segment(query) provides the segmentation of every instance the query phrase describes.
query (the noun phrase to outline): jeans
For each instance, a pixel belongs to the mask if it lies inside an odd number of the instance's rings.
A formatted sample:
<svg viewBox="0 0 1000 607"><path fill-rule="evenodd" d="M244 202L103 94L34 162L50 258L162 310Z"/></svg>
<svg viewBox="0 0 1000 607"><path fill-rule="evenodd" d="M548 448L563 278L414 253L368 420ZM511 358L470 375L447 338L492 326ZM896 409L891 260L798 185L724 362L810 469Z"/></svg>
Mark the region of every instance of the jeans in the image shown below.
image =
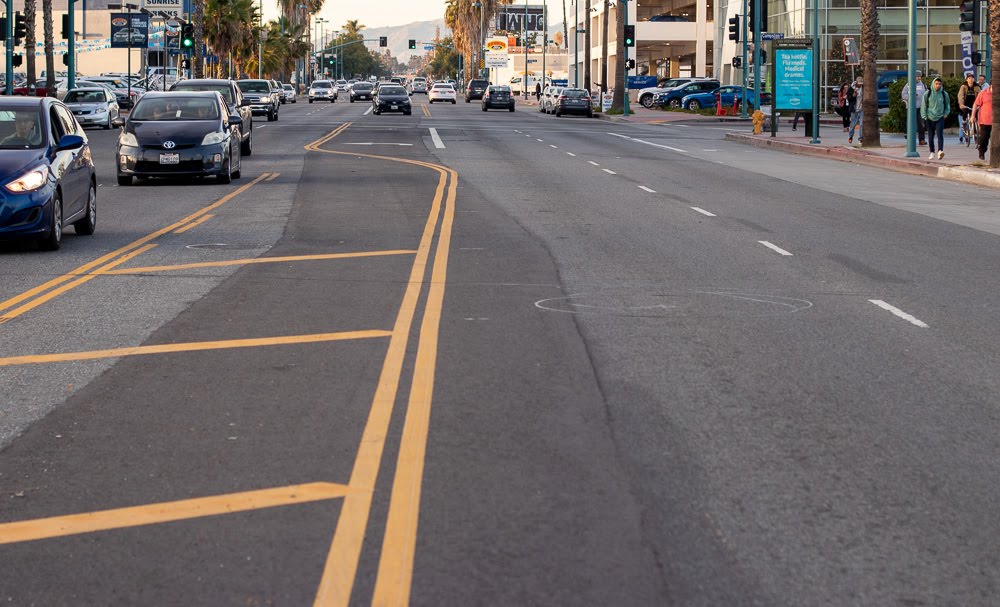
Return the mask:
<svg viewBox="0 0 1000 607"><path fill-rule="evenodd" d="M924 121L919 111L916 111L916 128L917 130L919 143L922 145L925 143L925 135L926 129Z"/></svg>
<svg viewBox="0 0 1000 607"><path fill-rule="evenodd" d="M860 140L863 136L862 132L863 124L862 126L863 118L863 110L852 112L850 121L849 132L849 136L852 140L854 136L855 127L858 127L858 136Z"/></svg>
<svg viewBox="0 0 1000 607"><path fill-rule="evenodd" d="M936 120L925 119L925 123L927 128L927 133L930 152L935 153L935 135L937 139L937 151L943 151L944 139L944 118Z"/></svg>

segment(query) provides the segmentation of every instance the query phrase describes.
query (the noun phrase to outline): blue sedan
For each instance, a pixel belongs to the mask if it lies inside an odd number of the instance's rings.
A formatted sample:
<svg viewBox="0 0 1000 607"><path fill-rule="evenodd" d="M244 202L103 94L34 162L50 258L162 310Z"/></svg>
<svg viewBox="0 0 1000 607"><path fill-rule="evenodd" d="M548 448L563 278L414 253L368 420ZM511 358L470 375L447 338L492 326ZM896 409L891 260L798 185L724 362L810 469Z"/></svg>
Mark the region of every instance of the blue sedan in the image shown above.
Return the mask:
<svg viewBox="0 0 1000 607"><path fill-rule="evenodd" d="M711 92L702 92L688 95L683 98L681 103L684 109L696 110L706 108L715 108L718 96L721 95L722 107L731 108L737 98L742 99L743 91L743 86L730 86L721 87ZM747 94L748 109L752 110L754 106L752 89L748 89ZM769 101L770 93L762 93L762 103L767 104Z"/></svg>
<svg viewBox="0 0 1000 607"><path fill-rule="evenodd" d="M73 225L76 234L89 235L95 232L97 215L97 184L88 139L68 108L60 101L46 97L5 97L0 103L0 239L34 239L45 250L56 250L61 246L64 226Z"/></svg>

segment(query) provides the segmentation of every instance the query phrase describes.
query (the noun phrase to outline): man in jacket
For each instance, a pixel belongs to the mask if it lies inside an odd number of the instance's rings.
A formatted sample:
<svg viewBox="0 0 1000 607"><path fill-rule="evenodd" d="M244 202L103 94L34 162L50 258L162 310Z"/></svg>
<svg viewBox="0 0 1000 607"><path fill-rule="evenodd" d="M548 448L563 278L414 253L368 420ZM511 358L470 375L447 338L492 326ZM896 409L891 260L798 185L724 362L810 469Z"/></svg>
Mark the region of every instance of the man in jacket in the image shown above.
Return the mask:
<svg viewBox="0 0 1000 607"><path fill-rule="evenodd" d="M927 91L927 86L921 81L922 71L917 71L915 76L916 82L916 109L917 107L916 117L919 145L926 145L925 134L925 126L919 110L921 106L923 98ZM902 95L902 100L904 105L908 111L909 91L909 83L903 86Z"/></svg>
<svg viewBox="0 0 1000 607"><path fill-rule="evenodd" d="M963 124L971 119L972 111L972 106L981 90L981 87L975 82L975 78L971 73L966 75L965 80L959 89L958 95L959 121L960 143L964 141L964 131ZM971 134L971 127L969 131Z"/></svg>
<svg viewBox="0 0 1000 607"><path fill-rule="evenodd" d="M858 127L859 144L863 136L862 130L863 126L863 97L864 93L863 78L859 76L848 92L848 99L851 110L851 115L849 131L849 144L853 143L855 128Z"/></svg>
<svg viewBox="0 0 1000 607"><path fill-rule="evenodd" d="M930 147L929 160L933 160L935 156L935 134L937 138L937 159L943 159L944 155L943 147L944 143L944 123L951 110L949 94L944 90L942 81L940 77L936 77L933 81L930 90L925 94L921 107L921 113L927 127L928 142Z"/></svg>

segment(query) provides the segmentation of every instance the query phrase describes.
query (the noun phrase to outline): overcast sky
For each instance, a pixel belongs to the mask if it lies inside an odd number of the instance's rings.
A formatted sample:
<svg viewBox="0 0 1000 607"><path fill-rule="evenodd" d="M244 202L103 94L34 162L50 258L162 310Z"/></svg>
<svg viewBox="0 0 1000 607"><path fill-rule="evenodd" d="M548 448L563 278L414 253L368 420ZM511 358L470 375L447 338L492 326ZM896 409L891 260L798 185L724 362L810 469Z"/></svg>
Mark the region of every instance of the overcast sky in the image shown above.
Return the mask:
<svg viewBox="0 0 1000 607"><path fill-rule="evenodd" d="M357 19L366 27L396 26L418 21L427 21L444 17L445 0L326 0L324 7L320 12L320 16L328 20L337 28L348 20ZM267 19L277 18L280 14L275 0L263 0L264 12Z"/></svg>

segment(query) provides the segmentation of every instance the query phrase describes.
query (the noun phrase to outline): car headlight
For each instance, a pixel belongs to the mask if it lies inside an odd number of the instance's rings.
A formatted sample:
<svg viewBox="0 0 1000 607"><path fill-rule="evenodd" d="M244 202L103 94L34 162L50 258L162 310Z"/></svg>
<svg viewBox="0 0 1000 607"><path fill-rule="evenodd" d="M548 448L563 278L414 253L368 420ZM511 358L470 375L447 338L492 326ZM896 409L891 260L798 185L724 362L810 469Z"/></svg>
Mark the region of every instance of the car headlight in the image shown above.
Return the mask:
<svg viewBox="0 0 1000 607"><path fill-rule="evenodd" d="M211 132L206 135L203 139L201 145L210 145L222 143L226 137L226 132Z"/></svg>
<svg viewBox="0 0 1000 607"><path fill-rule="evenodd" d="M264 96L260 98L260 102L263 103L269 103L271 102L271 98L268 96Z"/></svg>
<svg viewBox="0 0 1000 607"><path fill-rule="evenodd" d="M46 183L49 173L48 167L40 166L23 174L18 178L5 186L8 191L15 193L20 193L33 191L42 187Z"/></svg>
<svg viewBox="0 0 1000 607"><path fill-rule="evenodd" d="M138 143L136 138L134 134L126 132L121 134L119 141L119 145L122 146L134 147L138 147Z"/></svg>
<svg viewBox="0 0 1000 607"><path fill-rule="evenodd" d="M315 93L315 90L311 88L309 89L307 94L312 95L316 94Z"/></svg>

